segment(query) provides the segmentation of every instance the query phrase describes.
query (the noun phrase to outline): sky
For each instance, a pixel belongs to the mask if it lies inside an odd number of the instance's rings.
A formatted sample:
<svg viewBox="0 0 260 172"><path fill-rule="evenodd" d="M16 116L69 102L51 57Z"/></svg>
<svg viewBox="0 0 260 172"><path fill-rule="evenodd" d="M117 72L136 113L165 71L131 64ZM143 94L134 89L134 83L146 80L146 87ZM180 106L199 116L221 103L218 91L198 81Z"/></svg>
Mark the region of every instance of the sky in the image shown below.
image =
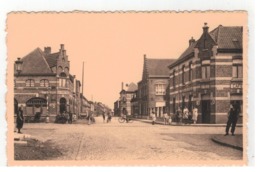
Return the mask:
<svg viewBox="0 0 260 172"><path fill-rule="evenodd" d="M13 67L13 62L19 57L23 57L38 47L43 50L45 46L50 46L53 52L59 51L60 44L64 44L67 52L70 63L70 73L76 76L77 79L82 80L82 65L84 61L85 72L84 77L84 95L90 100L99 101L113 108L113 104L119 97L119 93L121 90L121 83L139 82L142 78L143 62L143 57L145 53L148 58L178 58L181 54L188 46L188 41L192 36L196 40L201 36L203 24L207 21L210 31L219 25L228 26L247 26L247 14L242 12L199 12L191 13L187 12L141 13L127 12L129 13L89 13L85 12L63 13L26 13L19 12L8 14L6 31L7 33L8 68Z"/></svg>

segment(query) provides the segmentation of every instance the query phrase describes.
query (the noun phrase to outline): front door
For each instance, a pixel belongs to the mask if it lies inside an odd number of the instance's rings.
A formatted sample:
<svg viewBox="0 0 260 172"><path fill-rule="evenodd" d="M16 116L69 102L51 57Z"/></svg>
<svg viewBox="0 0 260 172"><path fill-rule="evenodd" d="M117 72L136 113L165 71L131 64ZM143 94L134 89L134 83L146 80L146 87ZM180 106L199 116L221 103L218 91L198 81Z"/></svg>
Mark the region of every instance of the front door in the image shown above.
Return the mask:
<svg viewBox="0 0 260 172"><path fill-rule="evenodd" d="M201 101L202 103L201 102L202 115L202 123L210 123L210 100L203 100Z"/></svg>

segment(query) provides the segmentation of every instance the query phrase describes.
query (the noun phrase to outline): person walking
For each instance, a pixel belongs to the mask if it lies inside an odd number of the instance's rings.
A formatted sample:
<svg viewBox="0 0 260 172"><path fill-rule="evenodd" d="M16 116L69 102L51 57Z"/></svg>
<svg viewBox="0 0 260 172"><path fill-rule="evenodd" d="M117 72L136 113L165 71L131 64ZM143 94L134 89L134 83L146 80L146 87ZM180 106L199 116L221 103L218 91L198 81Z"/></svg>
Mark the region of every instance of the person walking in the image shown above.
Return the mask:
<svg viewBox="0 0 260 172"><path fill-rule="evenodd" d="M18 112L16 120L16 126L18 130L18 133L21 133L21 129L23 128L24 121L23 110L23 106L21 105L18 110Z"/></svg>
<svg viewBox="0 0 260 172"><path fill-rule="evenodd" d="M193 108L192 117L193 123L196 124L197 123L198 111L197 107L196 106Z"/></svg>
<svg viewBox="0 0 260 172"><path fill-rule="evenodd" d="M163 113L164 121L164 125L167 125L169 122L169 116L167 112L167 110L168 109L164 108L164 115Z"/></svg>
<svg viewBox="0 0 260 172"><path fill-rule="evenodd" d="M186 124L188 122L188 118L189 112L188 108L185 106L183 110L183 118L185 121Z"/></svg>
<svg viewBox="0 0 260 172"><path fill-rule="evenodd" d="M226 126L226 132L225 136L229 135L229 131L231 126L231 130L232 136L236 135L234 134L236 125L238 119L239 111L238 107L236 107L232 104L230 104L230 109L228 113L228 120Z"/></svg>
<svg viewBox="0 0 260 172"><path fill-rule="evenodd" d="M151 115L152 121L152 125L154 125L156 120L156 116L154 111L153 110Z"/></svg>
<svg viewBox="0 0 260 172"><path fill-rule="evenodd" d="M183 119L181 108L179 106L176 114L177 114L177 123L182 123L182 117Z"/></svg>

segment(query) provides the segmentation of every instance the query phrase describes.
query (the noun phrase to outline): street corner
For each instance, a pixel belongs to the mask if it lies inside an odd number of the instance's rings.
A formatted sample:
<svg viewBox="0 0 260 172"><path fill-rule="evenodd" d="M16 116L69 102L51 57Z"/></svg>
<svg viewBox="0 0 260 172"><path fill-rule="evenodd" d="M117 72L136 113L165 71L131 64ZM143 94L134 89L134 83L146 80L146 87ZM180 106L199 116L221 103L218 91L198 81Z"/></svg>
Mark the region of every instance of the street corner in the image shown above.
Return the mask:
<svg viewBox="0 0 260 172"><path fill-rule="evenodd" d="M231 135L226 135L228 136L222 135L213 135L211 139L212 139L212 141L218 144L232 148L237 149L243 151L243 136L242 134L238 134L233 136Z"/></svg>

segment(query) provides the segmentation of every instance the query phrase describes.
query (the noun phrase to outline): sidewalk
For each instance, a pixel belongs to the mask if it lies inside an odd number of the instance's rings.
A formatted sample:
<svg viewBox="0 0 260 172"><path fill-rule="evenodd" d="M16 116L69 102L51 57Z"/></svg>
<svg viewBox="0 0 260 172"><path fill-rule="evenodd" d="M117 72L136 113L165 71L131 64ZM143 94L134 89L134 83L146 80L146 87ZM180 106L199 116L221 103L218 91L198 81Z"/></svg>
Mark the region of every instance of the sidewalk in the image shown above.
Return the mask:
<svg viewBox="0 0 260 172"><path fill-rule="evenodd" d="M243 149L243 138L242 134L239 134L234 136L230 135L226 136L222 135L216 135L212 137L212 141L216 143L221 144L221 145L231 147L242 151Z"/></svg>
<svg viewBox="0 0 260 172"><path fill-rule="evenodd" d="M200 124L202 123L194 124L183 124L185 123L180 124L175 122L173 122L170 124L168 125L174 126L178 126L193 127L226 127L226 124ZM140 121L146 123L151 123L153 122L149 119L139 118L134 118L134 120ZM156 124L159 125L164 125L164 123L163 119L160 118L159 120L157 117ZM243 125L241 124L237 124L236 127L243 127Z"/></svg>

